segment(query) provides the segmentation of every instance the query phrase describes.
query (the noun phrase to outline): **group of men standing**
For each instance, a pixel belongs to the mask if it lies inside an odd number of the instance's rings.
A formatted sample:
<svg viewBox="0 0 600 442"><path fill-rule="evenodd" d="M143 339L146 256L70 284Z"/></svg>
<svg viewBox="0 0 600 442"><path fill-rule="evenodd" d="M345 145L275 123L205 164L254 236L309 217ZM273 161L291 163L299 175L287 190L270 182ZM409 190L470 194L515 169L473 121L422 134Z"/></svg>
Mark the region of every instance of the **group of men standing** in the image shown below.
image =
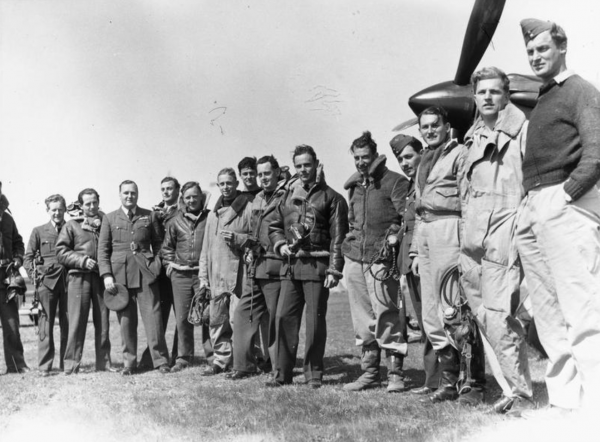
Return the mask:
<svg viewBox="0 0 600 442"><path fill-rule="evenodd" d="M78 197L81 214L65 224L66 203L59 194L45 200L50 222L33 230L26 254L4 198L0 198L1 267L24 265L34 281L45 318L40 324L39 370L47 376L54 357L53 324L58 313L61 332L60 364L66 375L79 371L90 304L93 310L97 370L112 370L108 332L109 307L117 311L123 343L124 376L138 371L137 346L138 309L143 321L149 349L141 363L165 373L186 369L194 357L194 327L186 320L196 292L210 293L210 323L202 328L206 354L215 356L203 375L227 374L233 381L274 370L271 388L292 383L303 311L306 307L306 338L303 370L308 387L319 388L323 382L328 292L345 276L357 346L362 348L360 377L342 387L349 392L381 387L380 364L384 353L388 361L387 392L402 392L411 388L402 371L407 350L406 301L400 287L404 277L424 338L425 384L411 390L428 403L456 400L468 406L484 403L486 355L504 394L491 406L494 411L520 417L535 408L524 337L526 325L517 317L525 296L525 281L540 339L550 359L546 377L551 406L556 413L600 403L600 196L596 184L600 176L600 92L566 67L567 39L563 29L553 23L530 19L521 22L531 68L544 83L529 122L523 112L510 102L510 81L504 72L494 66L476 71L471 79L477 114L461 145L453 136L446 111L434 105L418 115L419 130L425 143L406 135L395 136L389 144L405 176L389 170L369 131L352 142L351 151L357 171L347 180L348 202L328 185L314 148L302 144L293 151L294 178L287 178L274 157L244 158L237 168L246 189L241 192L235 169L225 168L216 175L220 196L212 210L206 210L207 196L195 181L181 185L171 176L162 181L163 202L152 211L137 207L138 185L126 180L118 187L122 207L105 215L99 211L99 194L93 189L83 189ZM26 371L15 306L8 301L4 285L0 297L5 356L9 371ZM164 332L172 305L176 319L176 336L170 359Z"/></svg>

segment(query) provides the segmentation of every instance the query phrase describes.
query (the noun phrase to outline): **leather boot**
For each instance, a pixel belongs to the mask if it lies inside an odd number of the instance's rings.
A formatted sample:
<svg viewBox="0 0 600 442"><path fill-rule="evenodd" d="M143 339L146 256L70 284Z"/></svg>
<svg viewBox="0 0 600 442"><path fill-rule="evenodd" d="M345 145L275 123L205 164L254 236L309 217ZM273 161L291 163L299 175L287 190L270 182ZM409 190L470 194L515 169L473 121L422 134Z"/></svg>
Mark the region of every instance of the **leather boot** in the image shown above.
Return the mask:
<svg viewBox="0 0 600 442"><path fill-rule="evenodd" d="M406 390L404 381L403 366L404 355L397 353L388 351L387 354L389 364L388 373L388 381L387 392L389 393L402 392Z"/></svg>
<svg viewBox="0 0 600 442"><path fill-rule="evenodd" d="M431 402L435 403L457 399L458 395L456 387L460 370L460 360L458 352L455 348L450 345L437 352L440 369L440 379L439 388L432 394L425 398L421 399L421 402Z"/></svg>
<svg viewBox="0 0 600 442"><path fill-rule="evenodd" d="M362 391L367 389L381 387L380 373L381 351L377 343L373 343L362 347L361 366L363 373L356 381L344 385L343 390L348 391Z"/></svg>
<svg viewBox="0 0 600 442"><path fill-rule="evenodd" d="M472 382L469 388L464 388L464 392L461 389L458 401L461 405L474 406L482 404L485 398L485 356L483 344L481 337L478 331L476 331L477 335L476 341L471 348L472 355L471 364L471 372Z"/></svg>

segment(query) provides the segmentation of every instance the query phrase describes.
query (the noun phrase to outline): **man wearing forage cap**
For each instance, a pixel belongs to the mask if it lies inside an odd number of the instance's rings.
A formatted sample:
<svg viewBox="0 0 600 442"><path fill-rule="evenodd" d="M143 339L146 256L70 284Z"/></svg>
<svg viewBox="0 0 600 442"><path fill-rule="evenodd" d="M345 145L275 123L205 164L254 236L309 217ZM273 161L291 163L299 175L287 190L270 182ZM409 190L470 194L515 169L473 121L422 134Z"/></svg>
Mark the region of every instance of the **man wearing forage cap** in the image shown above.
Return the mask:
<svg viewBox="0 0 600 442"><path fill-rule="evenodd" d="M536 107L532 110L527 136L526 150L522 166L525 197L519 209L517 232L517 245L530 291L540 339L549 357L546 379L552 413L561 414L584 405L600 405L600 253L600 197L596 184L600 177L600 94L596 88L566 68L567 38L563 29L555 23L526 18L521 23L531 69L543 82Z"/></svg>

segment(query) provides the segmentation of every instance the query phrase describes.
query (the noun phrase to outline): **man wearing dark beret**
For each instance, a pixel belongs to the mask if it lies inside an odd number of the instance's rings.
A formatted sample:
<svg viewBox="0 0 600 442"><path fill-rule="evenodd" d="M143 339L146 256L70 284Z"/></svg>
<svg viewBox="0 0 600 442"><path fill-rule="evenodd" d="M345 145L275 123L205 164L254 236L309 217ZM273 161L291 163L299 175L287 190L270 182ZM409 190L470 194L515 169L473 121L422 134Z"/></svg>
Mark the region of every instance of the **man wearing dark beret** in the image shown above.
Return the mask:
<svg viewBox="0 0 600 442"><path fill-rule="evenodd" d="M563 29L554 23L533 19L521 21L530 67L543 83L536 106L531 113L523 165L523 185L526 196L519 208L517 232L517 245L530 292L540 339L549 357L546 380L552 413L563 414L567 410L600 404L600 244L600 196L596 184L600 178L600 94L596 88L566 67L567 38Z"/></svg>
<svg viewBox="0 0 600 442"><path fill-rule="evenodd" d="M415 208L415 178L424 148L419 140L411 136L398 134L390 142L390 146L402 170L409 179L409 185L403 217L403 222L400 234L400 249L398 263L401 272L405 277L414 310L416 314L420 329L424 331L422 316L422 308L420 278L412 272L409 253L412 242L416 215ZM425 380L423 386L411 390L411 393L419 395L429 395L437 389L439 382L439 364L431 343L426 334L423 332L421 341L424 345L423 352L423 366L425 373Z"/></svg>

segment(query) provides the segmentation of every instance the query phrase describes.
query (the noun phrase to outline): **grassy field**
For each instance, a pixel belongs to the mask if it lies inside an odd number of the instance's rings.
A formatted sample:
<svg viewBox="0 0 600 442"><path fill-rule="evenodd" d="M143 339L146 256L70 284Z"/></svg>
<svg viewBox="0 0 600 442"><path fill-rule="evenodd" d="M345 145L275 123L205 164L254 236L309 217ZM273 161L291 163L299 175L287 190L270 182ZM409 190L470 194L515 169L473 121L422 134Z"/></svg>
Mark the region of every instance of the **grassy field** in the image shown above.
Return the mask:
<svg viewBox="0 0 600 442"><path fill-rule="evenodd" d="M347 297L339 292L331 294L328 316L329 333L326 354L325 386L316 392L303 385L299 360L294 386L268 390L263 384L270 379L265 375L235 382L220 376L209 378L199 376L205 362L203 355L196 357L195 366L182 372L165 376L153 371L126 378L117 373L94 373L93 368L93 325L89 323L81 374L67 377L56 371L48 378L39 377L36 371L23 375L0 376L0 442L22 440L99 441L280 441L427 441L530 440L530 432L549 434L543 440L550 440L565 425L554 423L536 427L487 413L489 404L468 410L455 403L424 405L412 393L386 394L385 389L356 393L342 392L342 385L358 376L360 371L359 349L355 347ZM405 365L406 373L415 387L422 385L421 359L422 344L412 342ZM36 367L37 350L35 327L24 325L21 330L28 366ZM544 405L547 401L543 378L544 362L532 357L531 363L537 401ZM121 367L120 340L115 314L111 321L112 358ZM488 377L487 403L493 402L501 393L493 378ZM167 335L168 343L172 342L174 324L171 319ZM146 345L140 323L140 353ZM198 335L196 350L202 351ZM6 370L1 360L0 370Z"/></svg>

